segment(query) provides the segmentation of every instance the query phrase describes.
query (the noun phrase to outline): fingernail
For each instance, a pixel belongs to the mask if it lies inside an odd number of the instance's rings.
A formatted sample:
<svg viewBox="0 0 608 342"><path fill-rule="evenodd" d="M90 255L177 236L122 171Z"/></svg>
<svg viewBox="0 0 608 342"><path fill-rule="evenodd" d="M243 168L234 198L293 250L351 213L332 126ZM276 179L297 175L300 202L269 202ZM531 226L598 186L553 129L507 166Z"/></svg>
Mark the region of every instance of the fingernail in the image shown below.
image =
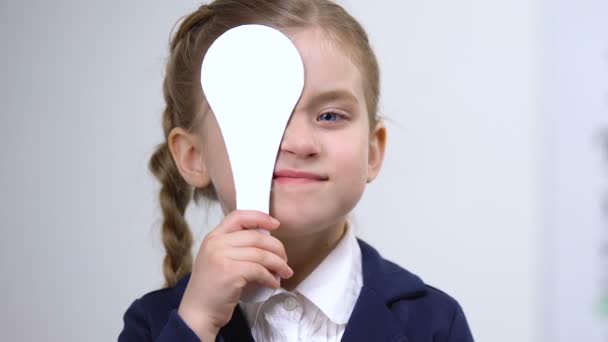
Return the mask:
<svg viewBox="0 0 608 342"><path fill-rule="evenodd" d="M271 217L272 222L276 225L279 225L280 223L278 220L273 217Z"/></svg>

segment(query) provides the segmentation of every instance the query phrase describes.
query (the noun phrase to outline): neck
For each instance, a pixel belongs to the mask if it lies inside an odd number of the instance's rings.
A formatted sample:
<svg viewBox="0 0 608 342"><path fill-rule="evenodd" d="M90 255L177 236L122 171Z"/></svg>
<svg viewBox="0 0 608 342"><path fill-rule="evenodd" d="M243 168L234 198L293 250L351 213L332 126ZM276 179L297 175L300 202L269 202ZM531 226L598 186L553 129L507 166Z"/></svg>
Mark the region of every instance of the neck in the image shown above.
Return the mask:
<svg viewBox="0 0 608 342"><path fill-rule="evenodd" d="M346 232L346 222L340 222L340 223L322 230L316 234L291 238L279 237L284 246L287 254L289 266L293 269L294 274L290 279L281 279L281 286L286 290L291 291L297 287L306 277L311 274L314 270L336 246Z"/></svg>

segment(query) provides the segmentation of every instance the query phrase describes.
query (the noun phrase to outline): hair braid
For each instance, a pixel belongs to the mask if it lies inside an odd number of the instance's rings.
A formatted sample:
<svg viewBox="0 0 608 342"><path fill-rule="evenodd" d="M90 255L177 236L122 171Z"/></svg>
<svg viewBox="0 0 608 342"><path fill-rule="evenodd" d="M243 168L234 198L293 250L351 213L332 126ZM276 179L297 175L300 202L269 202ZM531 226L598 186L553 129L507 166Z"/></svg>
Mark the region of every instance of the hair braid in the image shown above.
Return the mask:
<svg viewBox="0 0 608 342"><path fill-rule="evenodd" d="M191 230L185 218L185 212L193 194L193 188L182 178L172 157L166 141L157 147L149 162L149 169L162 184L159 197L163 218L161 233L166 254L163 260L163 271L166 287L170 287L176 284L179 279L191 272L193 261L191 249L193 241ZM180 25L179 29L170 42L171 58L189 53L191 32L204 24L213 15L209 5L203 5L195 12L184 19ZM163 90L166 107L163 113L162 125L166 140L173 127L184 126L191 124L180 119L179 110L176 106L175 94L171 92L168 83L172 82L173 72L168 72L163 85Z"/></svg>
<svg viewBox="0 0 608 342"><path fill-rule="evenodd" d="M164 217L162 225L162 238L166 253L163 262L163 271L166 286L172 286L182 277L190 272L192 264L191 248L192 244L192 235L184 216L186 209L191 197L191 190L189 185L182 179L172 158L166 143L162 143L157 149L150 159L149 168L161 183L160 196L160 205Z"/></svg>

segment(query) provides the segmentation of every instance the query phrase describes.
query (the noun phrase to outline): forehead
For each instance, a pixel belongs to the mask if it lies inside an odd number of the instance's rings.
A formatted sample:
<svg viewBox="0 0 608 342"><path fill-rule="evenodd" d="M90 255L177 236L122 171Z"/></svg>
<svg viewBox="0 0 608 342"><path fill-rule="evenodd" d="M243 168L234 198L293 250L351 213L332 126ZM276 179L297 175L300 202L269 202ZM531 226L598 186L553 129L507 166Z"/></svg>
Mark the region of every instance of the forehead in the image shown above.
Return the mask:
<svg viewBox="0 0 608 342"><path fill-rule="evenodd" d="M339 91L348 91L361 102L364 102L363 82L361 73L347 53L344 47L326 31L318 27L308 27L286 32L302 56L305 72L305 85L304 94L311 93L323 93Z"/></svg>

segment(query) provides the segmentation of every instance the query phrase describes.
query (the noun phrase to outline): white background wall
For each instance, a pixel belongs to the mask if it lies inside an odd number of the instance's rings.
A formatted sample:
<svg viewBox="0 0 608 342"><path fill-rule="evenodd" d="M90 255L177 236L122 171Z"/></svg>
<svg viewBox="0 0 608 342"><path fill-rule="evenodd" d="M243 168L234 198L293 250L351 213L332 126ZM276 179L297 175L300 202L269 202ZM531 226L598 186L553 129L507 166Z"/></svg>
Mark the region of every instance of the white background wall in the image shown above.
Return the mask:
<svg viewBox="0 0 608 342"><path fill-rule="evenodd" d="M543 51L543 97L545 105L544 129L546 142L543 157L546 166L545 193L545 231L543 235L548 257L545 266L549 277L545 287L545 302L547 340L556 342L577 341L608 342L608 19L608 2L589 0L573 3L567 0L548 1L544 12ZM602 215L602 202L605 209Z"/></svg>
<svg viewBox="0 0 608 342"><path fill-rule="evenodd" d="M157 184L145 167L155 144L161 141L160 117L162 109L161 82L169 33L177 18L198 6L196 1L57 1L26 0L0 3L0 128L0 289L3 300L0 310L0 340L106 341L115 339L122 327L122 315L132 300L162 285ZM550 253L542 228L546 211L543 175L545 123L553 119L543 115L541 55L544 19L539 1L430 1L418 2L374 1L342 1L367 28L383 69L382 113L391 119L387 160L380 179L370 186L355 214L359 234L386 255L461 301L477 341L540 341L554 322L542 311L548 299L545 289L553 274L544 270ZM188 214L199 237L218 219L205 220L205 208L193 208Z"/></svg>

